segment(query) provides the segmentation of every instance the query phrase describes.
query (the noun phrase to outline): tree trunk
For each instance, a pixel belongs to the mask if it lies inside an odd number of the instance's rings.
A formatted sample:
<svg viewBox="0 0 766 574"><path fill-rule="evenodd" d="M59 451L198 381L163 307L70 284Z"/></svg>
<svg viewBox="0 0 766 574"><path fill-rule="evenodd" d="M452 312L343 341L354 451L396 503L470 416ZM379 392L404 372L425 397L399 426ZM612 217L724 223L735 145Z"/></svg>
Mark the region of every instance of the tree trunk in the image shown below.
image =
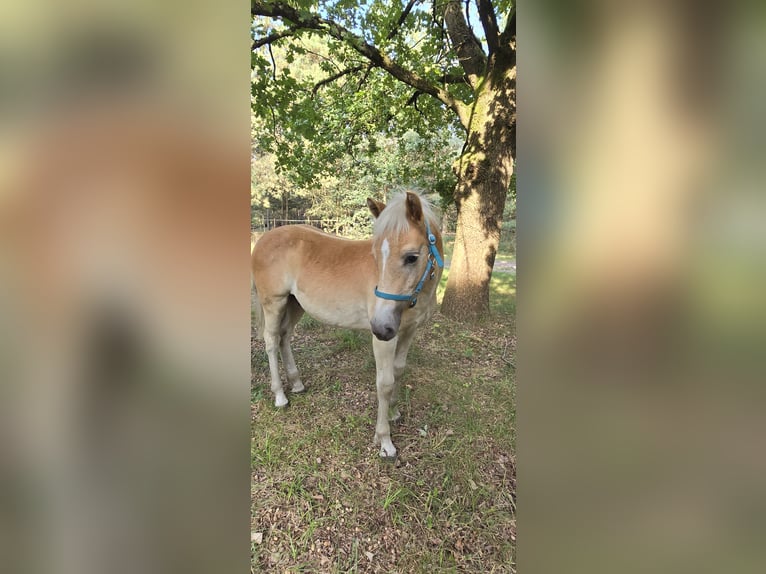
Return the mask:
<svg viewBox="0 0 766 574"><path fill-rule="evenodd" d="M471 321L483 318L489 313L489 289L492 270L499 243L503 212L511 180L515 150L515 57L507 55L503 62L496 53L490 63L490 73L477 91L464 150L454 167L458 178L455 195L458 214L455 244L442 309L444 314L456 320Z"/></svg>

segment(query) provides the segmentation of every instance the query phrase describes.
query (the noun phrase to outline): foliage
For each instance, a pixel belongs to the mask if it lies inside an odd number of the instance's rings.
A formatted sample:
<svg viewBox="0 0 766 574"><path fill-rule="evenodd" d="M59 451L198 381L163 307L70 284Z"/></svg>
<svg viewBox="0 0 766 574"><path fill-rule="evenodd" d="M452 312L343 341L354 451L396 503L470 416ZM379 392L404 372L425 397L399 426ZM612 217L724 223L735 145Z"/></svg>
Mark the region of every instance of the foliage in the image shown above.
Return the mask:
<svg viewBox="0 0 766 574"><path fill-rule="evenodd" d="M374 147L377 137L400 137L414 131L424 141L437 143L464 136L459 116L448 106L392 76L389 72L371 62L343 41L316 30L305 29L293 30L278 19L255 17L252 24L252 34L257 47L252 54L252 104L255 115L263 120L256 135L259 148L276 153L279 167L289 169L293 178L309 183L319 175L333 172L336 159L352 152L360 145ZM310 8L340 24L383 52L396 55L396 64L429 84L440 85L449 98L459 99L462 105L470 105L474 96L454 51L445 40L444 17L438 13L436 4L414 2L405 17L401 4L374 0L368 3L343 0L337 2L253 3L261 7L279 4L295 7L301 15L308 16ZM506 14L513 3L499 2L499 14ZM440 166L445 171L450 171L451 163Z"/></svg>
<svg viewBox="0 0 766 574"><path fill-rule="evenodd" d="M302 31L253 51L252 100L254 113L265 121L256 136L260 148L277 153L280 168L289 168L293 177L304 183L311 182L319 175L333 173L336 159L366 146L373 153L378 137L400 137L409 132L415 132L425 141L446 141L459 130L455 117L432 98L415 96L413 90L393 78L380 68L372 66L344 43L311 31ZM454 63L447 60L437 64L441 44L430 34L417 39L422 33L416 28L429 16L422 10L414 9L393 39L386 40L401 7L382 2L373 2L364 10L351 10L352 2L320 2L319 11L333 16L352 29L363 30L365 37L396 53L401 64L414 67L430 77L456 71ZM256 18L253 22L253 35L257 39L286 32L283 25L268 18ZM449 171L449 164L441 167Z"/></svg>
<svg viewBox="0 0 766 574"><path fill-rule="evenodd" d="M515 220L516 218L517 195L516 184L516 173L514 172L511 179L511 184L508 193L508 200L506 204L503 218L505 221L510 220Z"/></svg>
<svg viewBox="0 0 766 574"><path fill-rule="evenodd" d="M365 206L367 196L385 201L392 191L399 190L399 182L407 182L408 187L430 192L429 199L438 204L441 196L450 194L455 184L455 176L447 167L459 151L459 142L454 139L435 143L433 138L426 140L410 129L399 138L377 135L357 144L351 153L335 160L329 173L315 174L312 183L303 183L300 177L288 177L294 172L286 168L278 169L276 155L269 153L254 154L252 166L252 189L251 193L254 223L261 221L264 210L278 210L287 202L293 207L288 218L296 217L297 210L307 217L323 221L326 230L349 237L367 236L371 231L371 218Z"/></svg>
<svg viewBox="0 0 766 574"><path fill-rule="evenodd" d="M394 82L380 82L387 76L379 70L364 71L365 89L357 91L348 78L313 89L317 84L338 69L333 60L340 46L314 34L304 34L296 38L287 38L272 47L273 63L267 49L254 52L253 99L252 222L258 226L267 210L278 211L287 204L293 207L284 219L296 217L296 213L324 221L327 230L352 237L369 234L370 218L364 206L367 196L385 200L395 184L430 191L437 202L451 198L456 179L450 167L459 153L461 142L442 117L440 130L424 123L424 117L412 107L418 121L403 122L375 113L375 102L382 101L381 89L390 97L396 90L400 99L410 96ZM280 26L256 19L253 30L263 34L281 30ZM431 108L419 104L418 109L424 113Z"/></svg>

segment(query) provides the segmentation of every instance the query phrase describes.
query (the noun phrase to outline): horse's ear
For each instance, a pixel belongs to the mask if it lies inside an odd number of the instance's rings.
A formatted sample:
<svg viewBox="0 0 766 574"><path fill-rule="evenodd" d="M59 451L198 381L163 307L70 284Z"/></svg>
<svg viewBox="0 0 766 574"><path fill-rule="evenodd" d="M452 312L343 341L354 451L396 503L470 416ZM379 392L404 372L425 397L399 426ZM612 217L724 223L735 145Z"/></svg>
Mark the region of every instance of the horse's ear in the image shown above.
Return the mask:
<svg viewBox="0 0 766 574"><path fill-rule="evenodd" d="M415 223L420 223L423 218L422 204L418 195L412 192L406 192L406 204L408 217Z"/></svg>
<svg viewBox="0 0 766 574"><path fill-rule="evenodd" d="M375 200L371 198L367 198L367 204L370 211L376 219L384 209L387 206L383 203Z"/></svg>

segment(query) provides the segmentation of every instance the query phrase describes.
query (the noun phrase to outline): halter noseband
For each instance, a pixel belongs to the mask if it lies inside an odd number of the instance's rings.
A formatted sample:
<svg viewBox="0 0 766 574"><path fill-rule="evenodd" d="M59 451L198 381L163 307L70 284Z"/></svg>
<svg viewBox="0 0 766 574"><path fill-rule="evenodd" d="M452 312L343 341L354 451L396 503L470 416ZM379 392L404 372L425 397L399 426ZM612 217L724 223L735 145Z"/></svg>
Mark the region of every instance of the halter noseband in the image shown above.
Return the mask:
<svg viewBox="0 0 766 574"><path fill-rule="evenodd" d="M436 246L436 238L431 232L428 221L426 221L426 235L429 246L429 253L427 257L427 265L423 275L417 285L414 291L411 295L401 294L393 294L380 291L375 286L374 293L377 297L388 300L401 301L409 301L409 307L411 308L415 306L417 302L417 296L421 291L427 278L433 278L434 274L433 267L435 263L440 269L444 266L442 258Z"/></svg>

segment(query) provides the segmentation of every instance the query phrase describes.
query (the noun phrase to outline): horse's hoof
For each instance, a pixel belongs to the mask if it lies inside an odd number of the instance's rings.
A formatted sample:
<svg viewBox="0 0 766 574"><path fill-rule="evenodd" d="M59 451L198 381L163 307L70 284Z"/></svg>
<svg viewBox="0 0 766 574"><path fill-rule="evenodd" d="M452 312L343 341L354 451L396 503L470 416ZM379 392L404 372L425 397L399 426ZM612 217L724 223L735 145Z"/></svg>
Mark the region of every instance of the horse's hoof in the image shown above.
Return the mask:
<svg viewBox="0 0 766 574"><path fill-rule="evenodd" d="M396 460L397 456L397 451L392 443L389 438L388 440L381 441L381 445L379 455L383 460L392 461Z"/></svg>
<svg viewBox="0 0 766 574"><path fill-rule="evenodd" d="M275 402L274 404L277 409L282 409L286 407L289 403L285 395L281 393L281 395L276 397Z"/></svg>
<svg viewBox="0 0 766 574"><path fill-rule="evenodd" d="M381 461L389 463L392 463L396 461L398 456L398 453L394 452L394 454L392 455L387 454L382 448L379 454L380 458Z"/></svg>
<svg viewBox="0 0 766 574"><path fill-rule="evenodd" d="M306 390L305 386L301 383L292 386L291 391L293 394L297 394L302 393Z"/></svg>

